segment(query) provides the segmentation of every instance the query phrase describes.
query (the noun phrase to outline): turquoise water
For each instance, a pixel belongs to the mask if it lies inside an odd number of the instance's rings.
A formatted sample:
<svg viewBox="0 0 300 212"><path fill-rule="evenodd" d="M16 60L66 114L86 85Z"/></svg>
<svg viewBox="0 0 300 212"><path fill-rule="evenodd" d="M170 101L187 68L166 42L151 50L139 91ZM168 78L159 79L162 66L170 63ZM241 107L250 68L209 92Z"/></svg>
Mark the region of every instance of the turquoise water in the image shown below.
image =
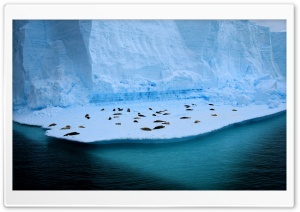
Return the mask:
<svg viewBox="0 0 300 212"><path fill-rule="evenodd" d="M20 190L148 190L286 190L286 113L282 113L273 117L240 124L205 135L199 136L187 141L171 143L149 144L128 143L118 144L86 144L51 138L44 135L45 129L13 123L13 190Z"/></svg>

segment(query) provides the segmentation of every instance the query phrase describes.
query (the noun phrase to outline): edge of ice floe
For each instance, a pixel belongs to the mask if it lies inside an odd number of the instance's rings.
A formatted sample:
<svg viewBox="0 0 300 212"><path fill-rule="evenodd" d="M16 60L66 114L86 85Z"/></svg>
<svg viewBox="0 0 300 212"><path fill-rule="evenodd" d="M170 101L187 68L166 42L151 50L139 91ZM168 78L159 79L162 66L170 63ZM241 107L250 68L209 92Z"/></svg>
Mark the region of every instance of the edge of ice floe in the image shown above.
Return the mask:
<svg viewBox="0 0 300 212"><path fill-rule="evenodd" d="M283 109L274 113L264 115L251 118L236 122L230 123L229 124L219 128L214 129L210 131L205 132L193 135L169 138L116 138L100 140L92 141L83 141L74 139L70 139L63 137L52 135L51 136L47 135L46 131L52 128L47 127L43 127L43 125L37 125L24 123L17 121L12 121L23 125L31 126L35 127L39 127L45 130L45 136L70 142L89 144L128 144L139 143L144 144L159 143L163 144L164 143L169 143L186 141L191 140L198 137L207 135L211 133L217 132L234 126L262 120L271 118L286 113L287 109Z"/></svg>
<svg viewBox="0 0 300 212"><path fill-rule="evenodd" d="M126 138L101 140L97 141L87 142L72 140L71 141L83 143L96 144L118 144L137 143L141 143L145 144L154 143L169 143L185 141L191 140L198 137L205 136L212 133L216 132L233 127L236 125L240 125L263 120L278 116L282 114L286 113L286 109L274 113L252 118L237 122L231 123L227 125L220 128L217 128L213 130L194 135L170 138L144 138L146 139L140 138ZM68 139L57 137L59 139L70 140Z"/></svg>

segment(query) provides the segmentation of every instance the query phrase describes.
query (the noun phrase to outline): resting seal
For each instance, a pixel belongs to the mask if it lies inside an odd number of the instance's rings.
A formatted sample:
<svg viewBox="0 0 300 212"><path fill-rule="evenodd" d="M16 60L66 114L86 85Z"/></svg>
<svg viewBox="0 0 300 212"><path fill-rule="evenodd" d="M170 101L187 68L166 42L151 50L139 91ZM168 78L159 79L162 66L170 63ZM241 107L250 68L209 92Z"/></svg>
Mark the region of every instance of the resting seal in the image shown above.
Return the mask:
<svg viewBox="0 0 300 212"><path fill-rule="evenodd" d="M112 114L116 116L117 115L122 115L122 113L116 113Z"/></svg>
<svg viewBox="0 0 300 212"><path fill-rule="evenodd" d="M161 129L166 127L162 125L160 125L153 128L154 130L157 129Z"/></svg>
<svg viewBox="0 0 300 212"><path fill-rule="evenodd" d="M70 129L70 125L66 125L65 127L61 128L61 130L65 130Z"/></svg>
<svg viewBox="0 0 300 212"><path fill-rule="evenodd" d="M81 134L77 132L71 132L64 135L65 136L69 136Z"/></svg>
<svg viewBox="0 0 300 212"><path fill-rule="evenodd" d="M190 119L192 117L182 117L179 119Z"/></svg>
<svg viewBox="0 0 300 212"><path fill-rule="evenodd" d="M147 127L144 127L139 129L146 131L151 131L151 129Z"/></svg>

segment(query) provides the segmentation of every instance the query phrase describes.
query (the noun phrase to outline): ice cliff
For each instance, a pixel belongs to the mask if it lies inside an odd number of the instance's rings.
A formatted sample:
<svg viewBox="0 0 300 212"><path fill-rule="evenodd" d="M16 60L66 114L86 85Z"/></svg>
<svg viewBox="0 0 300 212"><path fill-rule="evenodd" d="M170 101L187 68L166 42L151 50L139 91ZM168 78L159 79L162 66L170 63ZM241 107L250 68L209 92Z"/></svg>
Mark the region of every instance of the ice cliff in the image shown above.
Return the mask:
<svg viewBox="0 0 300 212"><path fill-rule="evenodd" d="M286 98L285 84L286 68L286 32L271 33L268 28L257 25L249 21L232 21L150 20L140 21L127 20L107 21L45 20L13 21L13 103L14 109L27 108L35 110L51 106L68 107L72 105L124 100L143 100L179 98L202 98L212 101L217 101L236 105L261 104L267 104L271 107L275 107Z"/></svg>

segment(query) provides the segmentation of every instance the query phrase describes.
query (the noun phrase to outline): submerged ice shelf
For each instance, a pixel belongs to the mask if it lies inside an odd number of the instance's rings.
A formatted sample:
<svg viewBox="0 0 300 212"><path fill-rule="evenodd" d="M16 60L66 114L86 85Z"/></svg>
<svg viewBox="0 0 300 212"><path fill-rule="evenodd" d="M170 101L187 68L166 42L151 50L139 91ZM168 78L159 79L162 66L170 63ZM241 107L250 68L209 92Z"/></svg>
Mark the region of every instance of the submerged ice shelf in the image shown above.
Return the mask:
<svg viewBox="0 0 300 212"><path fill-rule="evenodd" d="M103 105L76 106L69 108L49 108L33 112L14 113L14 120L20 123L43 126L43 128L47 128L46 135L48 136L82 142L126 142L126 139L130 139L130 142L168 142L164 139L182 139L210 132L232 124L242 122L250 119L262 117L286 110L284 103L275 108L271 108L266 105L252 105L241 107L235 107L231 105L224 105L217 103L211 105L206 101L198 99L192 99L190 100L179 100L144 102L122 102ZM75 135L64 136L73 132L80 133ZM160 129L153 129L158 126L165 126ZM54 123L56 126L49 126ZM148 128L146 131L141 128ZM66 127L69 124L70 128Z"/></svg>

